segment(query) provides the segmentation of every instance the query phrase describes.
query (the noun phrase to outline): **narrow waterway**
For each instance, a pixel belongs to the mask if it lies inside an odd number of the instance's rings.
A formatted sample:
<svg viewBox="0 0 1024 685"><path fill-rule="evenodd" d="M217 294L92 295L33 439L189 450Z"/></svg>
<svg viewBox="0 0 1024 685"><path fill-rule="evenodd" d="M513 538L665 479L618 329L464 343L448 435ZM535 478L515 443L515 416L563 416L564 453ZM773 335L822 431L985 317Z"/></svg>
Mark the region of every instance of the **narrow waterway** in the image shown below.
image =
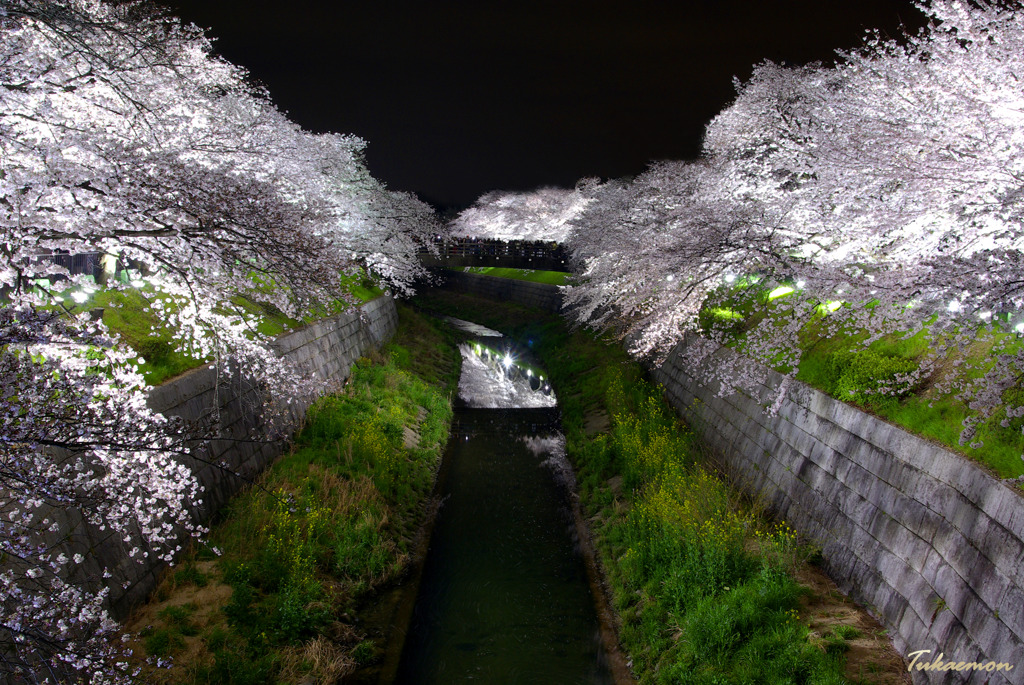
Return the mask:
<svg viewBox="0 0 1024 685"><path fill-rule="evenodd" d="M396 682L406 684L478 682L487 683L611 683L594 603L564 486L565 462L555 399L541 369L516 358L503 339L475 332L482 337L462 347L464 360L459 403L447 452L444 479L439 488L444 501L435 522Z"/></svg>

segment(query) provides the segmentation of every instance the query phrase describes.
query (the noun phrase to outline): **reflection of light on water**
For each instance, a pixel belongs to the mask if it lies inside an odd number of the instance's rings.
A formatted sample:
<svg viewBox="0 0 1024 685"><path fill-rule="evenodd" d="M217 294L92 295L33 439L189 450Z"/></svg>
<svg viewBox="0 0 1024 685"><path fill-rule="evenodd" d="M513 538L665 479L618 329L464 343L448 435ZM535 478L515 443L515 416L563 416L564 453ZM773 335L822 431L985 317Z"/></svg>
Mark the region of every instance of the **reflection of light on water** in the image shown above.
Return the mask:
<svg viewBox="0 0 1024 685"><path fill-rule="evenodd" d="M520 439L533 454L537 456L559 453L564 454L565 450L564 446L565 444L564 435L556 434L547 437L531 436L522 436Z"/></svg>
<svg viewBox="0 0 1024 685"><path fill-rule="evenodd" d="M528 436L521 436L520 439L533 454L539 457L546 456L540 465L551 469L557 483L571 493L576 491L576 482L573 469L567 458L565 447L565 437L559 433L548 437Z"/></svg>
<svg viewBox="0 0 1024 685"><path fill-rule="evenodd" d="M472 335L483 337L502 337L502 333L475 323L451 317L445 316L443 319L459 330L466 332Z"/></svg>
<svg viewBox="0 0 1024 685"><path fill-rule="evenodd" d="M461 344L460 349L463 359L462 370L459 382L459 397L471 407L482 408L530 408L553 407L558 404L554 394L547 385L535 391L531 386L532 374L529 376L519 370L510 354L505 354L499 359L488 354L480 356L479 347L468 344Z"/></svg>

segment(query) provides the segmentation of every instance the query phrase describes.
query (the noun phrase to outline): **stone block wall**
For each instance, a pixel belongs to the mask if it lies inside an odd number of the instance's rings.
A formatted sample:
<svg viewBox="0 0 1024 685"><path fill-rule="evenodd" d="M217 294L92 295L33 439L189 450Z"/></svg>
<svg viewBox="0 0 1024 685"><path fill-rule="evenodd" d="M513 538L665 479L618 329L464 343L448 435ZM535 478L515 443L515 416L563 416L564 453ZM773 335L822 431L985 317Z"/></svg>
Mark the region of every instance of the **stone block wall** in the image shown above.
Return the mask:
<svg viewBox="0 0 1024 685"><path fill-rule="evenodd" d="M825 569L843 591L868 608L887 628L897 650L905 656L917 650L932 650L919 660L930 661L941 653L943 662L1004 662L1014 666L1013 671L914 672L915 683L1024 683L1024 501L1018 493L965 458L795 381L788 384L775 417L764 410L778 396L783 377L767 371L765 384L752 397L738 392L720 398L718 381L704 384L692 372L694 357L704 369L725 369L750 362L725 347L705 356L708 343L692 335L678 345L655 374L673 405L722 458L724 467L740 486L768 503L774 512L821 546Z"/></svg>
<svg viewBox="0 0 1024 685"><path fill-rule="evenodd" d="M202 507L196 513L204 523L241 488L260 474L285 447L285 442L252 442L249 437L258 424L259 409L265 401L259 388L239 377L220 377L211 367L202 367L151 390L149 408L169 416L179 416L189 421L198 421L218 408L220 429L224 439L216 440L196 453L191 465L204 489ZM332 382L340 382L347 378L353 362L372 348L379 348L396 330L398 318L394 301L389 297L380 297L355 310L320 321L275 340L272 346L278 354L294 361L304 370ZM155 587L162 564L157 562L141 564L129 559L122 543L110 536L98 538L94 530L84 542L91 552L81 573L97 577L105 566L112 572L110 602L114 615L124 616L131 607L145 600ZM309 405L300 403L292 411L297 418L303 416Z"/></svg>

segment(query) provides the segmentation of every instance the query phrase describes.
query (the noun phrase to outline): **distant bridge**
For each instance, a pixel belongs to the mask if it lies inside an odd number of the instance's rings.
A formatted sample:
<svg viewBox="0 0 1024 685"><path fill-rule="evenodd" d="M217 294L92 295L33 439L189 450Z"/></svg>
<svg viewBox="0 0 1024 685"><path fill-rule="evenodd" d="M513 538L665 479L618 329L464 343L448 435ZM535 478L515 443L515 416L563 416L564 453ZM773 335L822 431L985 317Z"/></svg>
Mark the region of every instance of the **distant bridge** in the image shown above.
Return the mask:
<svg viewBox="0 0 1024 685"><path fill-rule="evenodd" d="M420 260L424 265L435 267L478 266L501 267L569 272L568 254L559 243L550 241L526 241L522 240L506 241L478 238L450 238L434 240L439 249L439 256L435 257L429 253L425 246L420 249Z"/></svg>

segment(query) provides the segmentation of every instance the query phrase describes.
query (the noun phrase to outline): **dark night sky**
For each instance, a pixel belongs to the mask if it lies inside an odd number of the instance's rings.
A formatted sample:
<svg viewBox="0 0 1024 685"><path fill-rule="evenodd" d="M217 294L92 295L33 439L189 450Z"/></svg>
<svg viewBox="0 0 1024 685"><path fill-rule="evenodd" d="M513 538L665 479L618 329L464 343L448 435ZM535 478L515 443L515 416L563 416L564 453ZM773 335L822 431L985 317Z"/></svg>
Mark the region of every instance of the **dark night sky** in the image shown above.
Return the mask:
<svg viewBox="0 0 1024 685"><path fill-rule="evenodd" d="M699 154L704 125L734 98L732 77L747 78L753 65L766 59L793 64L832 59L836 48L855 48L869 27L896 36L901 23L915 30L925 22L911 0L677 0L673 2L486 2L318 2L302 0L164 0L178 15L210 30L219 53L246 68L268 88L277 105L308 130L354 133L369 141L367 159L372 173L393 189L412 191L439 207L465 207L488 189L525 190L547 185L571 187L581 176L615 177L640 173L651 159L694 159Z"/></svg>

